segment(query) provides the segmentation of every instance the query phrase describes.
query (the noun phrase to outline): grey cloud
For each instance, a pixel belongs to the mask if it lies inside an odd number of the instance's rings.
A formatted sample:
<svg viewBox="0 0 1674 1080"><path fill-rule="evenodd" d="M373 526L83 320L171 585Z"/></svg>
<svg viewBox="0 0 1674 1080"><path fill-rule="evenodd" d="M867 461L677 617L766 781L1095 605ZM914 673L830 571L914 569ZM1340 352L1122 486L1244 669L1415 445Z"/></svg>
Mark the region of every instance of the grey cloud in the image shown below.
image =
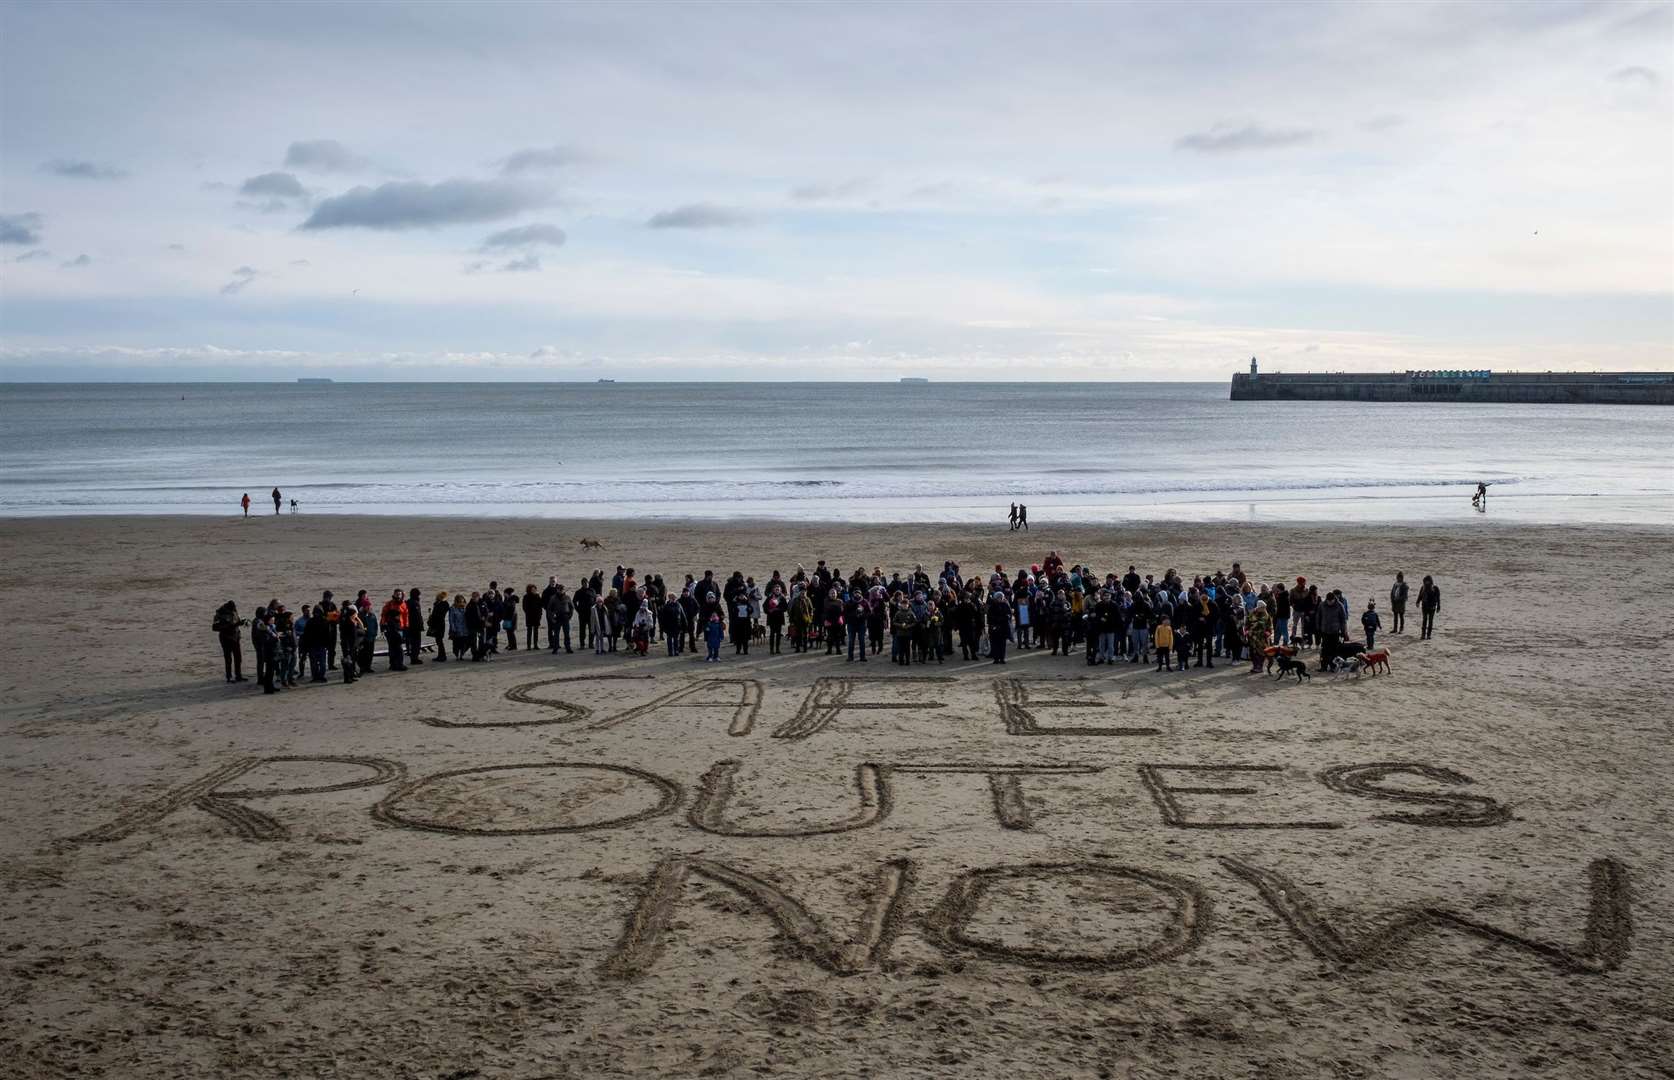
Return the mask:
<svg viewBox="0 0 1674 1080"><path fill-rule="evenodd" d="M16 256L12 261L16 263L21 263L40 260L50 258L51 252L45 249L35 249Z"/></svg>
<svg viewBox="0 0 1674 1080"><path fill-rule="evenodd" d="M176 252L182 252L186 251L185 245L178 243L172 243L167 246L168 250Z"/></svg>
<svg viewBox="0 0 1674 1080"><path fill-rule="evenodd" d="M111 165L82 160L66 159L55 159L41 164L41 171L67 178L102 180L113 180L122 178L128 175L125 171Z"/></svg>
<svg viewBox="0 0 1674 1080"><path fill-rule="evenodd" d="M946 199L956 194L957 188L952 182L942 181L917 187L907 193L907 198L912 200L931 201Z"/></svg>
<svg viewBox="0 0 1674 1080"><path fill-rule="evenodd" d="M564 231L555 225L539 223L505 229L487 236L480 247L485 251L492 249L522 247L538 245L562 246L568 239Z"/></svg>
<svg viewBox="0 0 1674 1080"><path fill-rule="evenodd" d="M1281 148L1303 144L1314 140L1318 133L1310 129L1294 128L1274 129L1252 124L1238 127L1223 124L1215 126L1208 131L1189 134L1176 141L1176 148L1207 153L1222 153Z"/></svg>
<svg viewBox="0 0 1674 1080"><path fill-rule="evenodd" d="M360 186L321 201L300 228L307 230L347 227L361 227L382 230L428 228L501 219L550 203L549 191L506 180L451 179L432 184L415 181L388 182L375 188Z"/></svg>
<svg viewBox="0 0 1674 1080"><path fill-rule="evenodd" d="M1633 65L1616 70L1609 76L1612 81L1628 83L1641 83L1647 86L1656 86L1659 82L1659 76L1653 69L1640 65Z"/></svg>
<svg viewBox="0 0 1674 1080"><path fill-rule="evenodd" d="M354 172L366 169L370 163L366 158L354 153L337 140L329 139L295 141L288 147L284 161L285 167L320 172Z"/></svg>
<svg viewBox="0 0 1674 1080"><path fill-rule="evenodd" d="M61 268L79 268L91 265L92 261L89 255L82 253L74 259L61 263Z"/></svg>
<svg viewBox="0 0 1674 1080"><path fill-rule="evenodd" d="M222 295L233 295L238 293L260 276L260 272L247 265L239 267L232 271L232 279L219 290Z"/></svg>
<svg viewBox="0 0 1674 1080"><path fill-rule="evenodd" d="M244 180L239 189L242 194L256 196L268 196L281 199L292 198L301 199L307 197L307 191L293 174L277 171L254 176Z"/></svg>
<svg viewBox="0 0 1674 1080"><path fill-rule="evenodd" d="M748 224L750 219L740 211L708 203L689 204L655 214L647 222L648 227L656 229L693 229L738 227Z"/></svg>
<svg viewBox="0 0 1674 1080"><path fill-rule="evenodd" d="M1364 130L1370 132L1379 132L1391 130L1402 125L1406 122L1403 116L1396 114L1381 114L1363 121L1359 126Z"/></svg>
<svg viewBox="0 0 1674 1080"><path fill-rule="evenodd" d="M15 214L0 214L0 244L33 245L40 242L40 231L44 224L44 217L39 212L24 212Z"/></svg>
<svg viewBox="0 0 1674 1080"><path fill-rule="evenodd" d="M292 260L290 263L291 266L301 268L311 267L311 261L305 258Z"/></svg>
<svg viewBox="0 0 1674 1080"><path fill-rule="evenodd" d="M789 194L794 199L805 201L822 201L847 198L862 193L870 187L870 181L864 178L854 178L840 182L810 184L792 188Z"/></svg>
<svg viewBox="0 0 1674 1080"><path fill-rule="evenodd" d="M503 272L524 272L539 271L542 266L539 257L533 254L529 254L522 257L508 261L499 268Z"/></svg>
<svg viewBox="0 0 1674 1080"><path fill-rule="evenodd" d="M572 147L557 145L549 147L527 148L516 151L497 163L503 175L515 175L529 172L554 170L582 162L587 159L582 152Z"/></svg>

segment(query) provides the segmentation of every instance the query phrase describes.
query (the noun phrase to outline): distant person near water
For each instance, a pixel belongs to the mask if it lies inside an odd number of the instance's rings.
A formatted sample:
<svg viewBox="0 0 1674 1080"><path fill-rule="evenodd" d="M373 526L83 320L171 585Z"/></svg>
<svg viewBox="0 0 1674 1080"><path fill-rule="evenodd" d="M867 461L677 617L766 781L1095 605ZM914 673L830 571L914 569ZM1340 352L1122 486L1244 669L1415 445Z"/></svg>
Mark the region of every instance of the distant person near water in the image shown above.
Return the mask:
<svg viewBox="0 0 1674 1080"><path fill-rule="evenodd" d="M1012 502L1010 506L1010 510L1008 519L1009 525L1011 531L1016 531L1018 527L1018 503Z"/></svg>
<svg viewBox="0 0 1674 1080"><path fill-rule="evenodd" d="M249 518L249 509L251 501L249 495L246 491L242 496L240 503L243 513L244 518Z"/></svg>
<svg viewBox="0 0 1674 1080"><path fill-rule="evenodd" d="M1474 508L1481 512L1486 512L1486 501L1488 490L1488 486L1486 482L1479 482L1471 501Z"/></svg>
<svg viewBox="0 0 1674 1080"><path fill-rule="evenodd" d="M1025 504L1018 504L1017 511L1017 523L1016 528L1020 528L1024 531L1028 531L1027 508Z"/></svg>
<svg viewBox="0 0 1674 1080"><path fill-rule="evenodd" d="M274 512L276 516L280 514L281 510L282 495L279 488L275 487L272 491L271 496L274 506Z"/></svg>

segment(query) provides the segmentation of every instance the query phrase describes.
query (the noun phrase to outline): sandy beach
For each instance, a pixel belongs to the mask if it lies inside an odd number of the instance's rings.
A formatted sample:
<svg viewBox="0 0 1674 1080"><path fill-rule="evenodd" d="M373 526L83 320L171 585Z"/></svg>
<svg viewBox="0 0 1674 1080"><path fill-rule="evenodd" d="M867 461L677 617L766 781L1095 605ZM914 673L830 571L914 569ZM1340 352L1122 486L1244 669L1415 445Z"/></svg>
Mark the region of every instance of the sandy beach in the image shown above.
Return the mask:
<svg viewBox="0 0 1674 1080"><path fill-rule="evenodd" d="M0 519L0 604L12 627L0 680L0 995L0 1076L490 1078L630 1076L1307 1077L1664 1077L1674 1074L1674 691L1669 688L1674 531L1627 527L1507 527L1489 517L1424 528L1196 525L998 527L286 517ZM467 590L632 565L643 575L858 567L1027 566L1051 550L1103 571L1244 568L1263 581L1308 578L1383 607L1394 571L1435 575L1446 596L1434 641L1386 633L1393 671L1280 684L1235 666L1173 674L1024 653L1009 664L852 665L818 655L724 659L516 654L275 694L223 683L210 616L229 597L247 614L274 595L294 608L322 591Z"/></svg>

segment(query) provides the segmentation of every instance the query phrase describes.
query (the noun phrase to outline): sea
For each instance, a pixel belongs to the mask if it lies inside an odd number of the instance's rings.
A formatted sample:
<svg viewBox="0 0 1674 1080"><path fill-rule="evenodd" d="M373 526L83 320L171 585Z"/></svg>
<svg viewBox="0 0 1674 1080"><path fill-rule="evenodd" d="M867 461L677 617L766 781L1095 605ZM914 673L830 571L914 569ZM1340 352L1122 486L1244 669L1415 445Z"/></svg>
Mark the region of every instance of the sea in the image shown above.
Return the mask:
<svg viewBox="0 0 1674 1080"><path fill-rule="evenodd" d="M1674 407L1589 405L1231 401L1220 383L624 383L0 384L0 515L235 514L246 491L256 512L271 513L274 486L304 514L470 515L542 518L770 519L860 522L1001 522L1013 501L1027 505L1030 522L1210 521L1431 523L1478 517L1532 523L1674 524ZM1490 485L1486 512L1473 511L1469 498L1479 481Z"/></svg>

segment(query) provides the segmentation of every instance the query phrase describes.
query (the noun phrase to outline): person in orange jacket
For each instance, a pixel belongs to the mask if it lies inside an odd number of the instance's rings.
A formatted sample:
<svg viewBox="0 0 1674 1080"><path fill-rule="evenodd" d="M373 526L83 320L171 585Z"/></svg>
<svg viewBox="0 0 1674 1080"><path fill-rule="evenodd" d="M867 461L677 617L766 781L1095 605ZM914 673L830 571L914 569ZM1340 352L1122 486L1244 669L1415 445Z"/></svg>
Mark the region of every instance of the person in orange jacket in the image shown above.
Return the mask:
<svg viewBox="0 0 1674 1080"><path fill-rule="evenodd" d="M380 621L388 646L388 671L405 671L406 630L408 622L408 614L404 591L397 588L381 610Z"/></svg>

